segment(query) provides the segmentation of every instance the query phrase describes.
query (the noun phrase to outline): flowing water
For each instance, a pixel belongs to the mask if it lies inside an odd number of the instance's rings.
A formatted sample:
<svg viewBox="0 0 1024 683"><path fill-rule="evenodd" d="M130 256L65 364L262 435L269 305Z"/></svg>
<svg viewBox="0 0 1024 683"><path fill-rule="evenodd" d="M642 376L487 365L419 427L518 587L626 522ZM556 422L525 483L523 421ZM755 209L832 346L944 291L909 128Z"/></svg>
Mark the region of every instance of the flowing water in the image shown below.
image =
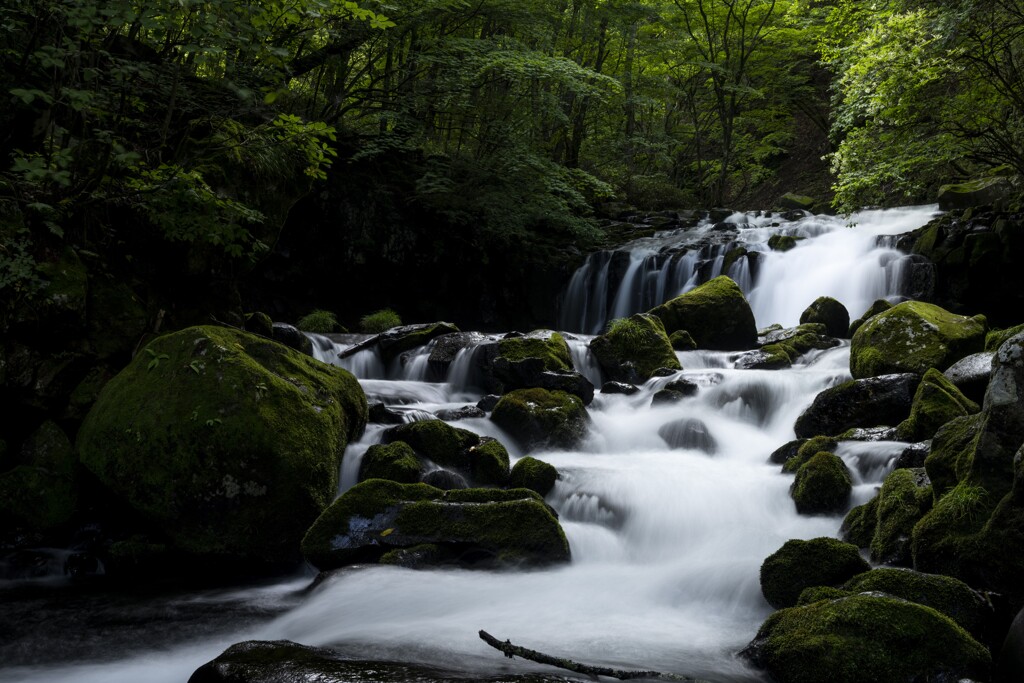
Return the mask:
<svg viewBox="0 0 1024 683"><path fill-rule="evenodd" d="M849 345L809 354L790 370L734 370L735 354L701 351L679 353L684 370L675 377L652 379L634 396L597 394L591 407L592 431L580 449L529 453L556 466L562 476L546 500L558 511L574 556L570 565L534 571L407 570L391 567L363 567L340 572L301 598L291 590L300 581L209 597L209 601L270 601L277 616L187 639L188 626L169 618L162 640L133 642L123 654L105 652L108 661L0 669L3 681L185 681L193 670L232 643L248 638L289 639L309 645L334 647L355 657L418 662L469 675L542 669L521 660L507 660L476 638L480 628L524 646L594 664L668 671L720 681L757 681L759 676L735 656L771 611L760 594L759 564L787 540L837 534L841 516L798 516L787 491L792 480L766 461L770 452L793 438L793 422L818 392L849 377ZM760 324L795 324L802 309L820 294L836 296L857 316L876 298L900 296L900 256L880 236L905 232L927 221L934 207L860 214L853 228L836 219L818 217L772 227L773 217L738 215L732 219L747 250L761 253L756 267L741 277ZM614 257L607 253L590 258L567 292L562 325L577 332L598 330L608 319L644 309L718 274L724 255L717 246L666 257L663 248L695 237L671 233L632 247L622 285L614 288L595 274ZM387 367L375 351L364 351L342 361L336 354L345 347L317 337L316 352L320 359L347 367L359 376L371 402L382 401L406 420L427 419L437 410L474 404L480 397L471 348L459 353L444 377L433 376L427 348ZM854 504L868 500L902 447L891 443L849 444L838 451L855 473ZM658 432L684 417L704 424L699 447L672 449ZM341 473L341 491L355 484L360 457L386 427L372 424L361 441L347 450ZM680 376L699 384L698 394L674 405L651 407L652 393ZM580 333L569 341L577 369L599 385L601 373L586 347L589 336ZM453 424L503 440L515 459L524 455L488 418L472 418ZM776 231L808 237L789 253L773 253L762 245Z"/></svg>

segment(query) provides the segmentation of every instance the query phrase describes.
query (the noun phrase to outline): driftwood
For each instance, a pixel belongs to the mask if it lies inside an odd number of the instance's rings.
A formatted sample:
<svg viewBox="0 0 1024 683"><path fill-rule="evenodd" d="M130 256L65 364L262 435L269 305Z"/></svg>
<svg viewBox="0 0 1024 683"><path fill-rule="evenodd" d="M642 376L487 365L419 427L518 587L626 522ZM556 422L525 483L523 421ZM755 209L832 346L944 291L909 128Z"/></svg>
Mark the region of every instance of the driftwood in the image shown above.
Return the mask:
<svg viewBox="0 0 1024 683"><path fill-rule="evenodd" d="M508 640L503 642L483 630L479 630L479 637L492 647L500 651L508 658L516 656L539 663L553 666L577 673L594 677L603 676L623 680L640 679L678 681L685 683L711 683L704 680L668 673L653 671L639 671L621 670L584 664L563 658L555 657L533 650L515 645Z"/></svg>
<svg viewBox="0 0 1024 683"><path fill-rule="evenodd" d="M370 348L379 342L381 335L377 334L372 337L342 351L338 355L338 359L344 359L354 355L360 351Z"/></svg>

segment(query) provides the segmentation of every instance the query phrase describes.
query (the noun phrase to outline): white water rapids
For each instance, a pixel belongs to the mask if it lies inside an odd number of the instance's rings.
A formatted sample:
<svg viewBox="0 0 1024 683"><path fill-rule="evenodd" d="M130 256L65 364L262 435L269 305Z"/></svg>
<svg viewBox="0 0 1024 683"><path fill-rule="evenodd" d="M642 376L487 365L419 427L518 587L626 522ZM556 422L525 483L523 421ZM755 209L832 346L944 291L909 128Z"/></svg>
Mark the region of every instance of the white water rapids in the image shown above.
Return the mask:
<svg viewBox="0 0 1024 683"><path fill-rule="evenodd" d="M767 462L768 454L794 437L792 423L818 392L848 377L849 345L810 354L789 371L733 370L734 353L680 352L684 376L702 386L697 395L675 404L650 408L652 394L675 377L652 379L634 396L597 394L590 408L592 432L580 450L529 453L556 466L562 477L546 500L557 510L571 546L571 565L532 571L409 570L391 567L363 567L340 572L271 623L164 650L158 648L106 663L0 670L0 681L185 682L193 670L232 643L249 638L293 640L308 645L334 647L357 658L421 662L472 676L512 671L552 671L520 660L507 660L476 637L480 629L523 646L593 664L667 671L719 681L757 681L758 675L735 657L771 610L761 595L758 578L760 563L789 539L837 534L841 516L798 516L788 491L792 478ZM890 267L899 252L877 246L877 235L902 233L926 223L935 207L859 214L853 229L832 218L811 218L797 228L809 237L788 253L767 253L748 294L759 324L795 325L801 311L819 295L835 296L857 317L878 297L897 295ZM475 403L482 393L473 386L465 355L452 364L446 383L422 382L423 362L385 368L373 352L363 352L343 363L360 375L367 393L418 419L439 409ZM855 473L854 503L865 502L886 472L885 461L899 450L885 444L852 444L839 451ZM697 450L670 449L658 433L660 426L680 418L700 419L718 446L714 456ZM353 485L360 457L385 427L371 424L362 440L346 451L341 488ZM516 459L525 455L485 417L456 421L454 425L500 438ZM582 336L571 344L578 369L591 378L599 378ZM774 229L753 221L740 231L747 245L761 244ZM321 358L337 363L336 348L321 344Z"/></svg>

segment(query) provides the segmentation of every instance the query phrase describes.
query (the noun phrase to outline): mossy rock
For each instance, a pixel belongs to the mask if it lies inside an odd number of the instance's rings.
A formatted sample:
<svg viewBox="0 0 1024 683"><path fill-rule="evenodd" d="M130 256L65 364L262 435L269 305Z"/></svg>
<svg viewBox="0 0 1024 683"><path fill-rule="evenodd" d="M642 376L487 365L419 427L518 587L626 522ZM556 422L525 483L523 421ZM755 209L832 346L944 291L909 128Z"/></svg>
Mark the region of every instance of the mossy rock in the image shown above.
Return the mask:
<svg viewBox="0 0 1024 683"><path fill-rule="evenodd" d="M661 319L667 332L671 334L678 330L687 330L700 349L735 350L747 350L757 346L757 332L753 314L740 288L728 276L720 276L649 311Z"/></svg>
<svg viewBox="0 0 1024 683"><path fill-rule="evenodd" d="M851 322L847 337L851 339L858 329L866 322L877 315L886 311L892 308L892 304L884 299L875 300L865 313L859 318Z"/></svg>
<svg viewBox="0 0 1024 683"><path fill-rule="evenodd" d="M594 388L591 382L574 370L569 348L562 334L548 330L536 330L526 335L511 333L498 342L483 345L480 352L476 357L482 373L484 387L490 392L499 394L518 389L537 388L572 393L588 404L593 400Z"/></svg>
<svg viewBox="0 0 1024 683"><path fill-rule="evenodd" d="M918 572L910 569L882 567L857 575L844 584L843 589L854 593L879 592L935 609L950 618L980 642L987 642L994 611L988 599L965 583L953 577Z"/></svg>
<svg viewBox="0 0 1024 683"><path fill-rule="evenodd" d="M834 453L838 446L838 442L835 438L827 436L816 436L809 439L800 439L793 443L798 443L794 453L791 457L787 457L783 463L782 472L794 474L816 454L822 452ZM789 444L790 450L794 447Z"/></svg>
<svg viewBox="0 0 1024 683"><path fill-rule="evenodd" d="M378 344L383 358L386 363L396 358L405 352L425 345L432 340L443 335L461 332L453 323L443 322L393 327L381 333L378 339Z"/></svg>
<svg viewBox="0 0 1024 683"><path fill-rule="evenodd" d="M514 488L524 488L534 491L544 497L552 490L559 476L556 468L548 463L528 456L521 459L513 466L509 480L509 487Z"/></svg>
<svg viewBox="0 0 1024 683"><path fill-rule="evenodd" d="M537 330L525 336L507 337L498 342L498 353L497 357L513 364L532 359L540 359L543 370L552 371L569 371L573 369L573 365L570 350L563 336L556 332Z"/></svg>
<svg viewBox="0 0 1024 683"><path fill-rule="evenodd" d="M955 486L962 479L969 475L983 420L983 415L960 417L950 421L938 430L932 441L932 447L925 461L925 468L933 486L936 499Z"/></svg>
<svg viewBox="0 0 1024 683"><path fill-rule="evenodd" d="M936 369L931 368L925 374L915 393L910 415L906 420L898 425L897 436L900 441L916 442L932 438L938 429L950 420L979 412L980 408L975 402L965 397L955 385Z"/></svg>
<svg viewBox="0 0 1024 683"><path fill-rule="evenodd" d="M722 264L721 271L723 273L728 273L732 267L734 265L741 259L747 258L748 252L746 248L742 247L736 247L725 254Z"/></svg>
<svg viewBox="0 0 1024 683"><path fill-rule="evenodd" d="M509 455L504 446L497 440L487 437L482 437L471 431L454 427L440 420L424 420L389 428L382 436L382 442L386 444L401 442L408 444L416 455L442 467L457 470L476 486L506 486L509 476Z"/></svg>
<svg viewBox="0 0 1024 683"><path fill-rule="evenodd" d="M423 464L410 445L402 441L397 441L389 444L377 444L371 445L364 455L360 464L359 475L359 480L374 479L385 479L401 483L417 483L422 475L424 469Z"/></svg>
<svg viewBox="0 0 1024 683"><path fill-rule="evenodd" d="M354 377L344 370L320 362L264 338L220 327L195 327L157 338L106 385L79 432L77 446L83 464L109 489L139 514L139 518L169 539L174 551L213 559L279 566L299 559L299 542L305 530L335 496L340 461L346 444L361 434L367 418L366 398Z"/></svg>
<svg viewBox="0 0 1024 683"><path fill-rule="evenodd" d="M788 235L775 234L770 237L767 243L770 249L774 251L785 252L790 250L796 247L798 242L804 239L803 237Z"/></svg>
<svg viewBox="0 0 1024 683"><path fill-rule="evenodd" d="M78 499L78 489L75 477L76 458L70 441L62 429L55 422L47 421L34 431L23 445L17 465L7 471L0 472L0 528L13 528L33 533L42 533L51 531L68 522L75 512Z"/></svg>
<svg viewBox="0 0 1024 683"><path fill-rule="evenodd" d="M886 477L879 493L876 511L876 525L870 544L872 562L900 566L910 566L912 562L911 539L914 526L932 507L932 492L930 484L923 470L913 469L896 469Z"/></svg>
<svg viewBox="0 0 1024 683"><path fill-rule="evenodd" d="M1024 323L1004 330L993 330L987 333L986 337L984 350L991 352L997 351L1001 345L1011 338L1024 331Z"/></svg>
<svg viewBox="0 0 1024 683"><path fill-rule="evenodd" d="M817 323L825 325L827 334L832 337L843 338L847 336L850 326L850 320L849 313L842 303L831 297L823 296L815 300L801 315L800 324Z"/></svg>
<svg viewBox="0 0 1024 683"><path fill-rule="evenodd" d="M940 210L945 211L990 205L1006 199L1015 191L1012 183L1006 178L997 176L974 179L960 183L942 185L938 192L938 201Z"/></svg>
<svg viewBox="0 0 1024 683"><path fill-rule="evenodd" d="M781 548L764 560L760 569L760 583L763 594L768 603L777 609L794 606L803 590L815 586L838 586L853 577L869 570L871 566L861 557L857 547L833 538L822 537L808 540L795 539L786 542Z"/></svg>
<svg viewBox="0 0 1024 683"><path fill-rule="evenodd" d="M784 210L801 210L811 212L816 203L814 198L789 192L780 197L777 203L780 208Z"/></svg>
<svg viewBox="0 0 1024 683"><path fill-rule="evenodd" d="M914 373L922 375L930 368L944 370L963 357L983 350L987 324L982 316L970 318L953 314L937 306L917 301L907 301L877 315L860 327L853 337L851 348L851 372L855 379L895 373Z"/></svg>
<svg viewBox="0 0 1024 683"><path fill-rule="evenodd" d="M797 511L802 514L830 514L843 512L848 505L852 488L851 474L839 456L823 451L814 455L797 471L795 480L790 490L790 494L796 505Z"/></svg>
<svg viewBox="0 0 1024 683"><path fill-rule="evenodd" d="M476 566L505 566L540 565L567 562L570 558L568 543L555 515L537 493L524 489L469 489L445 491L422 484L403 484L382 480L368 480L352 488L332 504L310 528L302 542L303 552L309 562L322 570L363 562L376 562L393 550L431 544L458 554L461 564Z"/></svg>
<svg viewBox="0 0 1024 683"><path fill-rule="evenodd" d="M669 337L669 341L673 349L677 351L691 351L697 349L697 345L687 330L675 330Z"/></svg>
<svg viewBox="0 0 1024 683"><path fill-rule="evenodd" d="M771 615L762 625L753 641L742 653L779 683L864 683L878 681L897 683L917 683L925 681L987 680L992 659L988 651L950 618L929 607L894 598L870 595L855 595L782 610Z"/></svg>
<svg viewBox="0 0 1024 683"><path fill-rule="evenodd" d="M608 332L593 339L590 344L590 348L605 373L611 380L636 384L649 380L659 368L682 369L661 320L655 316L647 314L637 314L630 317L613 321Z"/></svg>
<svg viewBox="0 0 1024 683"><path fill-rule="evenodd" d="M817 435L839 435L853 428L864 428L885 425L894 426L909 417L915 393L920 382L920 377L912 372L851 380L820 392L795 422L794 429L797 437L809 437Z"/></svg>
<svg viewBox="0 0 1024 683"><path fill-rule="evenodd" d="M258 311L246 314L244 318L245 322L244 325L246 331L269 338L273 338L273 321L269 315L263 312Z"/></svg>
<svg viewBox="0 0 1024 683"><path fill-rule="evenodd" d="M587 433L590 420L582 401L578 397L564 392L539 389L521 389L509 393L502 397L491 414L491 419L511 436L525 452L543 446L571 449L577 447Z"/></svg>
<svg viewBox="0 0 1024 683"><path fill-rule="evenodd" d="M874 536L877 525L877 511L880 497L876 496L866 503L855 507L848 512L840 528L839 537L844 541L860 548L868 548Z"/></svg>

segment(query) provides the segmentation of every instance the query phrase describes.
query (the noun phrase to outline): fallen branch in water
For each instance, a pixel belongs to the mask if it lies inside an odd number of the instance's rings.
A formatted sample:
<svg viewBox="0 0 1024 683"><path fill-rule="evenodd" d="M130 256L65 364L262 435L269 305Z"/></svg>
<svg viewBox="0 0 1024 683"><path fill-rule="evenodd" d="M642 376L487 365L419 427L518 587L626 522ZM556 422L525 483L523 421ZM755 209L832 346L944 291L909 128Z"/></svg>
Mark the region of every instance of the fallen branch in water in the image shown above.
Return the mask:
<svg viewBox="0 0 1024 683"><path fill-rule="evenodd" d="M567 659L550 656L540 652L515 645L508 640L502 642L484 630L479 630L479 637L492 647L502 652L506 657L511 659L515 656L542 664L546 664L574 672L590 676L604 676L622 680L639 679L651 679L675 681L686 683L710 683L701 679L697 679L670 673L651 671L636 671L620 670L604 667L587 665Z"/></svg>

